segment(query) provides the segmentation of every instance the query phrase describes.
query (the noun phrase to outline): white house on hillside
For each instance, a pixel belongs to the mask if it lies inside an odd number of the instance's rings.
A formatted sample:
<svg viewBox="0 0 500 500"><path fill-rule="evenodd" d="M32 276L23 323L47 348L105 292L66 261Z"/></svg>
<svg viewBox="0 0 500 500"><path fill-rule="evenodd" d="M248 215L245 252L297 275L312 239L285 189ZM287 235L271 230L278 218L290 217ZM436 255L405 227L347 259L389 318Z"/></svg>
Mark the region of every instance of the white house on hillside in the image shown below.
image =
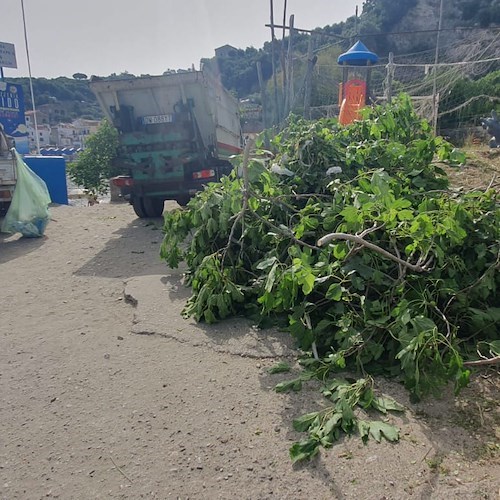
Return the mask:
<svg viewBox="0 0 500 500"><path fill-rule="evenodd" d="M51 127L46 124L37 124L37 131L35 131L34 123L27 126L29 136L29 140L30 150L35 150L37 145L36 136L38 134L38 141L41 147L45 147L51 144L50 138L51 136Z"/></svg>

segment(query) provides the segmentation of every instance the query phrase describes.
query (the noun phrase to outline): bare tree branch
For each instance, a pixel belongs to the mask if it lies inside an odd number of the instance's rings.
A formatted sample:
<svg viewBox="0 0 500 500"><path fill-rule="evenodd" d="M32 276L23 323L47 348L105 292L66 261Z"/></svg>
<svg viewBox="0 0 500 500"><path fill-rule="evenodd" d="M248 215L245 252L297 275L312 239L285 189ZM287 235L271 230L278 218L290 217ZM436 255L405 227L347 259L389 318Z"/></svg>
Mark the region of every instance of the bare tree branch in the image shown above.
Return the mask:
<svg viewBox="0 0 500 500"><path fill-rule="evenodd" d="M464 366L471 366L469 367L488 365L495 365L500 364L500 356L495 356L497 357L484 359L473 361L468 361L463 363Z"/></svg>
<svg viewBox="0 0 500 500"><path fill-rule="evenodd" d="M317 241L318 246L323 246L333 240L341 240L350 241L366 247L407 268L415 272L428 272L430 269L430 261L423 263L412 264L394 255L382 248L372 243L365 240L359 236L343 233L330 233Z"/></svg>

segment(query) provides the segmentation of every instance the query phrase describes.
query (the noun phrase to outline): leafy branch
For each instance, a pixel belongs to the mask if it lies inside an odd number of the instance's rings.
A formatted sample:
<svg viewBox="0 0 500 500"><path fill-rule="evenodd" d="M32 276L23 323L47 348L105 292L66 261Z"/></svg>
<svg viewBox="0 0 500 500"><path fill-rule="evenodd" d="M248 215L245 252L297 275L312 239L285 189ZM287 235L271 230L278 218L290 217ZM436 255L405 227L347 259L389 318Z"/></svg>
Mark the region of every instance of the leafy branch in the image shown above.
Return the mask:
<svg viewBox="0 0 500 500"><path fill-rule="evenodd" d="M490 345L489 362L497 363L498 352L496 340L500 334L500 275L498 271L500 250L500 207L496 190L461 192L448 190L446 174L435 164L434 159L451 162L462 156L450 144L432 135L432 128L414 114L409 99L402 97L391 105L365 109L365 119L343 128L334 120L306 121L295 118L272 142L273 154L251 159L249 146L244 153L241 178L234 174L210 184L189 203L187 210L166 213L161 255L172 268L186 261L186 280L193 292L182 313L210 323L235 315L245 315L261 326L285 325L299 347L310 356L304 364L315 369L304 371L298 378L278 384L277 391L298 390L313 376L329 384L330 377L345 369L359 373L363 382L351 381L345 386L360 399L346 395L340 408L340 399L330 400L334 410L323 410L311 420L308 437L293 456L311 457L322 446L330 446L341 433L357 430L362 438L389 435L359 412L378 408L365 405L372 386L370 375L384 373L399 376L415 400L440 391L451 381L457 391L468 383L471 367L485 365L487 360L471 361L470 353Z"/></svg>

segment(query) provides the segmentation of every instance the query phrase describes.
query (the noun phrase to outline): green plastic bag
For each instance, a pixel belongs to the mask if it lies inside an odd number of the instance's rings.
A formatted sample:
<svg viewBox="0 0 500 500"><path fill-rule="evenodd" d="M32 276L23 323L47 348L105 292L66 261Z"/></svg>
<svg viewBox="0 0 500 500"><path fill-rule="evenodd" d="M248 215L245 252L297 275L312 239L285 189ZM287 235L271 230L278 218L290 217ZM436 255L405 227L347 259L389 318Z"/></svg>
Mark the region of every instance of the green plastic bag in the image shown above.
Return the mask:
<svg viewBox="0 0 500 500"><path fill-rule="evenodd" d="M47 224L50 218L48 205L52 202L45 182L30 169L24 162L21 156L13 148L16 158L17 180L11 204L6 215L1 228L1 232L12 233L20 233L25 237L41 237L44 233Z"/></svg>

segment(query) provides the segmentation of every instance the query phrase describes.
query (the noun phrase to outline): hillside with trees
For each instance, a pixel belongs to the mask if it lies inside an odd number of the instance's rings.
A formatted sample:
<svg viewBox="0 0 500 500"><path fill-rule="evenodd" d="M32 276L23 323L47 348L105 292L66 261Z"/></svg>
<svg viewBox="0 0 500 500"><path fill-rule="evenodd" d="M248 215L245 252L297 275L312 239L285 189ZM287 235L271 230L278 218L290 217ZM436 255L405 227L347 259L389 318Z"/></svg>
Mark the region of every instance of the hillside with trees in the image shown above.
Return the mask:
<svg viewBox="0 0 500 500"><path fill-rule="evenodd" d="M314 29L314 43L316 48L328 45L336 48L331 55L344 52L360 37L371 50L384 59L391 51L397 55L424 51L435 47L440 1L436 0L364 0L362 11L358 17L352 16L342 22ZM444 5L441 40L444 45L463 40L464 50L467 46L468 34L487 28L494 28L500 26L500 2L487 0L448 0ZM261 49L250 48L235 51L223 57L202 60L206 63L217 64L224 84L228 89L232 90L241 98L258 91L259 87L255 62L261 61L264 79L269 79L272 73L271 59L272 43L267 41ZM297 60L306 57L309 35L302 32L295 32L293 38L293 49ZM280 68L283 55L288 49L289 36L281 40L275 40L276 65ZM295 19L295 26L301 28L300 19ZM277 30L277 36L281 35L281 30ZM457 28L468 28L463 30Z"/></svg>
<svg viewBox="0 0 500 500"><path fill-rule="evenodd" d="M89 87L86 75L80 73L76 73L73 78L60 77L52 79L44 78L33 78L33 88L37 107L43 106L51 108L61 107L65 110L64 116L60 116L60 121L71 121L78 118L91 119L101 119L103 116L96 99ZM25 105L27 110L32 108L28 77L20 78L9 78L10 82L22 85L25 98Z"/></svg>

